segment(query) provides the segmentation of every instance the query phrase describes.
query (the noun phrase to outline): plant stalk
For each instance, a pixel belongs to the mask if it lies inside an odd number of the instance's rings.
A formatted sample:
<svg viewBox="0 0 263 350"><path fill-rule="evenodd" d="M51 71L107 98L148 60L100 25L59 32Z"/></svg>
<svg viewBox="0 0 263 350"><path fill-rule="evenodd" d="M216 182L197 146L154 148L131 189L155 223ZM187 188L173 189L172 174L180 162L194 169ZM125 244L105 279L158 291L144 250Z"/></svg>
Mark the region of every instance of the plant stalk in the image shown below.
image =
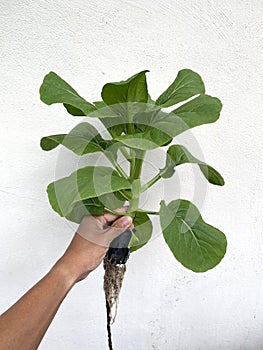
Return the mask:
<svg viewBox="0 0 263 350"><path fill-rule="evenodd" d="M125 148L126 147L121 146L120 149L121 152L128 162L131 162L130 155Z"/></svg>
<svg viewBox="0 0 263 350"><path fill-rule="evenodd" d="M134 126L132 118L132 115L130 113L129 107L128 105L127 112L127 117L128 121L127 126L127 133L129 134L133 134L135 133Z"/></svg>
<svg viewBox="0 0 263 350"><path fill-rule="evenodd" d="M161 177L161 172L160 172L145 184L142 186L141 191L143 192L145 191L157 182Z"/></svg>
<svg viewBox="0 0 263 350"><path fill-rule="evenodd" d="M111 153L106 151L101 148L101 150L108 159L112 164L115 168L117 172L118 172L120 176L122 176L126 179L128 179L128 176L122 168L118 163L117 161Z"/></svg>
<svg viewBox="0 0 263 350"><path fill-rule="evenodd" d="M126 179L128 179L128 176L118 163L116 160L113 160L111 161L114 166L119 174L120 175Z"/></svg>
<svg viewBox="0 0 263 350"><path fill-rule="evenodd" d="M150 215L159 215L159 212L147 210L137 209L137 212L140 213L144 213Z"/></svg>
<svg viewBox="0 0 263 350"><path fill-rule="evenodd" d="M129 209L132 213L133 212L137 210L139 206L139 202L141 190L140 176L142 168L144 156L145 156L145 151L139 150L135 150L137 151L132 151L135 153L134 162L131 163L130 170L130 179L132 182L132 197L130 201Z"/></svg>
<svg viewBox="0 0 263 350"><path fill-rule="evenodd" d="M126 194L125 194L123 190L119 190L119 193L122 194L123 197L128 201L130 201L131 197Z"/></svg>

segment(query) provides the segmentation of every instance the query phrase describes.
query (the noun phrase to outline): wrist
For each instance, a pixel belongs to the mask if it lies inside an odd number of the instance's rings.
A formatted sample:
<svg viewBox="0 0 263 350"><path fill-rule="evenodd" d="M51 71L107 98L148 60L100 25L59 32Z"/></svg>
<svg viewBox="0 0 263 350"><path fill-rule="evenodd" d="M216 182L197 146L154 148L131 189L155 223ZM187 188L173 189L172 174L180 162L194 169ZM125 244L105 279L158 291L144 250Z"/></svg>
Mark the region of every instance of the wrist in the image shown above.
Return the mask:
<svg viewBox="0 0 263 350"><path fill-rule="evenodd" d="M68 288L66 289L71 289L81 278L81 272L76 265L72 264L66 259L65 259L63 255L56 263L52 268L50 272L55 274L58 279Z"/></svg>
<svg viewBox="0 0 263 350"><path fill-rule="evenodd" d="M66 277L69 281L73 281L73 284L87 277L101 262L108 248L103 246L98 245L85 239L78 235L76 235L64 254L58 261L56 265L62 270Z"/></svg>

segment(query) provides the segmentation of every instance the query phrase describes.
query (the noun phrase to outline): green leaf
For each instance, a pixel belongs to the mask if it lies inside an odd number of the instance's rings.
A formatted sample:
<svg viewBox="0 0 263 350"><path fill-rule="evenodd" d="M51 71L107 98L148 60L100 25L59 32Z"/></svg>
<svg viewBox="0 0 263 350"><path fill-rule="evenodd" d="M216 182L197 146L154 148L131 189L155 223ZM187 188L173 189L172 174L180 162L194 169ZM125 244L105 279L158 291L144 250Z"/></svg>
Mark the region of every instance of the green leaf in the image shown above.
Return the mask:
<svg viewBox="0 0 263 350"><path fill-rule="evenodd" d="M219 117L222 109L222 105L221 101L217 98L202 94L199 96L181 106L172 112L177 116L187 125L187 129L195 127L199 125L211 123L215 122Z"/></svg>
<svg viewBox="0 0 263 350"><path fill-rule="evenodd" d="M148 99L148 93L147 88L146 77L145 73L150 71L146 70L134 75L125 81L111 83L107 83L103 88L101 93L103 101L108 105L112 105L121 103L132 102L138 102L147 103Z"/></svg>
<svg viewBox="0 0 263 350"><path fill-rule="evenodd" d="M96 117L103 120L103 118L118 118L119 114L113 109L102 101L97 101L93 102L94 106L95 104L96 110L94 113Z"/></svg>
<svg viewBox="0 0 263 350"><path fill-rule="evenodd" d="M120 199L121 197L118 191L113 193L109 193L96 197L77 202L73 204L71 212L66 215L66 218L71 221L78 223L80 223L83 217L87 215L103 215L105 211L105 207L113 210L123 206L125 201L124 199Z"/></svg>
<svg viewBox="0 0 263 350"><path fill-rule="evenodd" d="M180 145L173 145L168 148L166 159L166 164L164 168L160 170L162 178L169 178L174 174L175 170L174 168L179 165L187 163L192 163L197 164L204 175L210 183L217 185L224 186L224 179L215 169L203 162L194 157L184 146Z"/></svg>
<svg viewBox="0 0 263 350"><path fill-rule="evenodd" d="M100 109L102 109L106 107L107 109L107 106L104 101L94 101L93 103L95 107L99 110Z"/></svg>
<svg viewBox="0 0 263 350"><path fill-rule="evenodd" d="M87 215L103 215L104 213L104 207L97 197L93 198L90 198L84 201L80 201L73 204L72 209L65 217L70 221L77 223L80 223L83 217Z"/></svg>
<svg viewBox="0 0 263 350"><path fill-rule="evenodd" d="M129 243L130 251L133 252L139 249L145 245L149 240L151 238L152 232L153 226L152 228L152 223L148 215L144 213L138 212L137 212L133 220L134 228L135 226L135 231L133 234Z"/></svg>
<svg viewBox="0 0 263 350"><path fill-rule="evenodd" d="M123 117L119 116L120 117L112 117L104 118L100 119L102 123L108 131L113 138L120 136L124 132L126 132L127 128L127 124L123 121Z"/></svg>
<svg viewBox="0 0 263 350"><path fill-rule="evenodd" d="M115 140L121 142L127 146L133 148L144 150L150 150L167 144L172 141L172 138L160 129L156 129L155 126L159 120L163 120L170 115L159 110L153 110L151 111L146 111L138 113L134 116L134 120L136 133L132 134L122 135L115 137Z"/></svg>
<svg viewBox="0 0 263 350"><path fill-rule="evenodd" d="M163 107L169 107L183 101L188 99L191 97L201 93L205 93L205 88L204 84L200 75L193 71L189 69L182 69L178 74L176 78L172 84L162 93L156 101L156 105L160 105Z"/></svg>
<svg viewBox="0 0 263 350"><path fill-rule="evenodd" d="M65 134L61 134L57 135L52 135L44 137L41 139L40 144L41 148L46 151L49 151L55 148L59 145L62 144L64 139L67 135Z"/></svg>
<svg viewBox="0 0 263 350"><path fill-rule="evenodd" d="M222 105L219 99L206 95L201 95L178 108L170 113L158 113L154 119L149 119L149 123L147 128L144 132L131 135L124 135L114 138L129 147L145 150L151 150L167 144L176 136L189 129L203 124L215 122L219 117Z"/></svg>
<svg viewBox="0 0 263 350"><path fill-rule="evenodd" d="M164 238L175 257L183 266L195 272L204 272L216 266L221 261L225 254L227 245L226 237L221 231L210 225L204 222L198 210L195 205L188 201L181 199L170 202L167 206L164 201L161 201L160 216L160 220Z"/></svg>
<svg viewBox="0 0 263 350"><path fill-rule="evenodd" d="M83 98L68 84L54 72L51 72L45 76L42 84L40 88L40 97L41 101L49 105L56 103L63 103L70 114L75 115L81 115L79 116L87 115L92 112L96 110L95 106L88 102Z"/></svg>
<svg viewBox="0 0 263 350"><path fill-rule="evenodd" d="M50 203L54 211L55 211L61 216L65 216L71 212L74 203L91 198L98 197L104 194L118 191L124 189L130 189L131 185L129 181L119 176L115 170L109 167L99 166L87 166L87 167L79 169L69 176L56 181L49 184L47 190Z"/></svg>
<svg viewBox="0 0 263 350"><path fill-rule="evenodd" d="M174 137L187 130L194 127L204 124L215 122L219 117L222 105L219 99L206 95L201 95L186 103L172 112L163 116L163 117L156 119L151 126L158 130L160 130L165 133L171 137Z"/></svg>
<svg viewBox="0 0 263 350"><path fill-rule="evenodd" d="M104 140L98 132L97 129L90 124L86 122L79 124L71 130L69 134L52 135L45 137L41 139L41 146L43 150L48 151L53 149L60 144L67 148L76 154L81 156L85 154L97 152L103 152L108 149L113 151L113 140Z"/></svg>
<svg viewBox="0 0 263 350"><path fill-rule="evenodd" d="M148 93L146 79L146 74L147 70L145 70L136 74L125 81L109 83L103 86L101 95L104 102L108 105L116 112L127 118L126 122L130 122L128 116L132 117L136 112L146 108L146 104L148 100Z"/></svg>
<svg viewBox="0 0 263 350"><path fill-rule="evenodd" d="M104 103L106 102L100 101L93 102L97 109L96 113L101 122L105 127L113 138L121 135L125 130L126 132L126 127L127 119L123 116L117 113L111 108Z"/></svg>
<svg viewBox="0 0 263 350"><path fill-rule="evenodd" d="M96 101L92 103L96 106L97 110L93 114L93 116L97 116L98 118L113 138L116 137L120 136L122 133L126 131L127 127L127 118L121 115L115 111L113 110L102 101Z"/></svg>
<svg viewBox="0 0 263 350"><path fill-rule="evenodd" d="M85 113L83 112L79 109L69 104L63 103L65 104L63 104L67 111L67 112L73 116L85 116Z"/></svg>
<svg viewBox="0 0 263 350"><path fill-rule="evenodd" d="M151 130L144 133L137 133L133 135L125 135L117 137L115 137L115 140L120 142L129 147L132 148L143 150L151 150L167 144L171 142L173 140L168 135L159 130L154 129L152 128Z"/></svg>

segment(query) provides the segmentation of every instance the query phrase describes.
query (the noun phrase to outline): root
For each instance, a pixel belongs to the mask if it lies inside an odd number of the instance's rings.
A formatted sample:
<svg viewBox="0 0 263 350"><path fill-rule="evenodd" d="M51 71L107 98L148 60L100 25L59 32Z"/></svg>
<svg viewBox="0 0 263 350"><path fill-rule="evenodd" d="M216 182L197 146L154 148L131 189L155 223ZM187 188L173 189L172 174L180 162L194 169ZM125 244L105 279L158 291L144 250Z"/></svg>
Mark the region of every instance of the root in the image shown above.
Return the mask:
<svg viewBox="0 0 263 350"><path fill-rule="evenodd" d="M109 350L113 350L111 331L111 326L114 322L117 314L118 301L121 288L124 277L126 270L126 264L116 264L112 263L104 257L104 267L105 271L104 278L104 289L106 302L107 318L107 324L108 340ZM114 313L112 312L114 308Z"/></svg>
<svg viewBox="0 0 263 350"><path fill-rule="evenodd" d="M115 320L117 312L118 301L121 288L124 277L126 270L126 265L124 264L114 264L109 261L105 259L104 260L104 267L105 271L104 278L104 289L106 301L110 309L110 323L113 324ZM114 314L112 314L112 309L115 308Z"/></svg>
<svg viewBox="0 0 263 350"><path fill-rule="evenodd" d="M107 319L107 326L108 340L108 344L109 350L113 350L112 340L111 327L111 318L110 313L111 315L111 310L109 305L106 299L106 303Z"/></svg>
<svg viewBox="0 0 263 350"><path fill-rule="evenodd" d="M128 229L119 236L114 239L111 244L104 258L103 264L105 269L104 280L104 287L106 303L107 317L107 324L108 338L109 350L113 350L111 332L111 326L114 322L117 314L117 311L119 296L123 281L126 270L126 263L129 257L130 251L128 247L129 242L131 238L131 230Z"/></svg>

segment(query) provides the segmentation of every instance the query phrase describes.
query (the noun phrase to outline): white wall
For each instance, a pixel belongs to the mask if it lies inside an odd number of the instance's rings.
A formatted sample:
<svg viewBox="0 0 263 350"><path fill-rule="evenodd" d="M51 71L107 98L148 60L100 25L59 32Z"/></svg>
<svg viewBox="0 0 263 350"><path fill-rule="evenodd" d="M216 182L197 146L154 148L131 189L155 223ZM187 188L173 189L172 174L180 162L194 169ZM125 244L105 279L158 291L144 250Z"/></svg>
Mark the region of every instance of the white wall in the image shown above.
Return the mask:
<svg viewBox="0 0 263 350"><path fill-rule="evenodd" d="M108 81L118 81L146 68L151 71L148 75L150 92L154 98L172 81L179 69L187 67L199 72L205 81L208 93L220 97L224 105L221 118L216 124L199 127L193 132L201 147L206 160L223 173L227 184L222 188L209 186L201 209L205 220L218 227L227 234L229 244L226 257L218 267L204 274L195 274L185 269L175 260L160 236L142 250L133 255L128 264L128 270L121 296L118 316L113 331L116 349L208 350L263 349L263 256L262 227L263 185L262 153L263 43L262 0L245 1L179 0L175 1L123 0L90 1L10 0L0 2L1 69L0 188L0 214L0 312L8 307L43 275L63 252L73 234L72 227L50 210L45 191L46 185L53 179L58 151L46 153L39 148L39 139L44 135L69 131L79 120L69 116L60 106L47 107L39 101L38 90L44 75L51 70L57 72L90 101L99 99L101 86ZM102 282L103 271L100 267L85 281L76 286L64 302L42 344L40 349L106 349L105 315ZM189 173L192 169L186 166L179 173L190 183ZM182 186L181 196L187 195L188 186ZM170 181L171 191L176 193L175 184Z"/></svg>

